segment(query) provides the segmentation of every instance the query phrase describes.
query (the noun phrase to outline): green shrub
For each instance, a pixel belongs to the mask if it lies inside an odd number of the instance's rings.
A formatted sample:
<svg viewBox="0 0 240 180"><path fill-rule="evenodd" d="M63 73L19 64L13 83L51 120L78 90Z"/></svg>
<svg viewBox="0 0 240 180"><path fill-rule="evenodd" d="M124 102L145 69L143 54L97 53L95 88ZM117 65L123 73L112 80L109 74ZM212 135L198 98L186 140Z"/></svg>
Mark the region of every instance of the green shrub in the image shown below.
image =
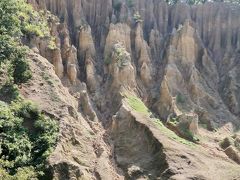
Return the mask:
<svg viewBox="0 0 240 180"><path fill-rule="evenodd" d="M20 20L21 18L20 27L22 32L26 35L26 34L31 35L35 35L41 37L50 36L48 24L46 18L45 13L44 11L40 11L38 12L33 10L32 6L29 4L25 3L25 1L23 0L19 0L17 4L18 9L19 7L17 15Z"/></svg>
<svg viewBox="0 0 240 180"><path fill-rule="evenodd" d="M19 36L21 32L20 29L20 21L17 16L16 13L19 12L19 7L17 1L13 0L1 0L0 3L0 9L1 7L0 16L0 34L8 34L12 36Z"/></svg>
<svg viewBox="0 0 240 180"><path fill-rule="evenodd" d="M35 106L32 102L28 101L20 102L16 101L18 102L14 102L11 104L11 108L12 112L14 112L15 115L26 120L27 119L31 120L34 119L34 120L39 118L40 114L40 113L36 105Z"/></svg>
<svg viewBox="0 0 240 180"><path fill-rule="evenodd" d="M5 63L7 61L13 61L20 56L22 56L24 55L23 51L20 51L21 49L20 45L18 41L19 40L14 39L10 34L3 34L5 35L0 35L0 63ZM1 27L0 25L0 29L1 31Z"/></svg>
<svg viewBox="0 0 240 180"><path fill-rule="evenodd" d="M22 36L29 36L34 35L42 37L49 37L50 35L44 12L35 12L31 6L27 4L25 0L0 0L0 75L3 76L0 80L0 179L26 180L35 179L41 176L46 166L46 160L56 143L58 132L58 125L56 121L48 118L41 113L36 106L29 102L24 101L19 96L19 91L17 85L27 82L31 77L30 69L26 59L27 50L21 43Z"/></svg>
<svg viewBox="0 0 240 180"><path fill-rule="evenodd" d="M0 63L5 63L10 62L13 73L12 75L15 83L19 84L22 83L26 82L27 80L31 78L31 73L29 69L29 66L26 60L26 48L21 47L19 43L11 37L8 35L0 35Z"/></svg>
<svg viewBox="0 0 240 180"><path fill-rule="evenodd" d="M191 133L188 129L184 129L186 130L183 130L184 134L188 140L195 142L196 139L192 132Z"/></svg>
<svg viewBox="0 0 240 180"><path fill-rule="evenodd" d="M44 170L46 165L46 160L55 145L57 139L58 131L58 125L56 121L46 117L41 113L39 111L36 106L29 102L25 101L20 101L14 102L9 105L0 101L0 137L2 138L0 144L0 161L1 167L5 169L11 176L23 176L23 177L39 175L40 176ZM34 127L34 131L30 130Z"/></svg>
<svg viewBox="0 0 240 180"><path fill-rule="evenodd" d="M176 126L179 122L180 121L176 118L171 118L168 123L173 124L171 125Z"/></svg>
<svg viewBox="0 0 240 180"><path fill-rule="evenodd" d="M1 168L0 169L0 179L3 180L35 180L39 179L36 177L38 177L36 172L35 171L33 167L27 167L23 168L19 168L17 169L17 173L13 176L12 176L5 170Z"/></svg>
<svg viewBox="0 0 240 180"><path fill-rule="evenodd" d="M0 3L0 37L0 63L5 63L9 60L13 66L13 72L14 82L18 84L24 83L31 78L31 73L29 69L29 66L26 60L27 49L22 47L21 40L21 36L35 35L41 37L50 37L50 31L48 25L44 12L38 12L34 11L31 5L27 4L25 0L1 0ZM51 37L49 43L51 47L55 47Z"/></svg>
<svg viewBox="0 0 240 180"><path fill-rule="evenodd" d="M136 12L133 16L133 18L136 23L140 23L143 22L143 21L140 14L138 13L140 12Z"/></svg>
<svg viewBox="0 0 240 180"><path fill-rule="evenodd" d="M186 123L183 123L179 124L179 129L183 135L184 137L185 138L190 141L195 142L199 141L198 137L193 134L189 129L189 125Z"/></svg>
<svg viewBox="0 0 240 180"><path fill-rule="evenodd" d="M58 127L57 122L53 120L42 115L41 115L35 123L34 125L36 129L36 133L37 132L33 137L35 141L33 149L34 153L35 151L33 158L34 161L33 162L34 165L40 167L44 165L44 162L50 154L56 142L58 134Z"/></svg>
<svg viewBox="0 0 240 180"><path fill-rule="evenodd" d="M19 168L17 169L17 173L15 174L13 179L16 180L35 180L39 179L37 178L38 176L36 172L35 171L34 167L30 166L30 167Z"/></svg>
<svg viewBox="0 0 240 180"><path fill-rule="evenodd" d="M115 11L120 12L122 6L122 2L119 0L114 0L113 3L113 7Z"/></svg>
<svg viewBox="0 0 240 180"><path fill-rule="evenodd" d="M10 102L18 98L19 96L19 92L17 86L11 83L7 83L3 85L0 89L0 100L4 100L6 102Z"/></svg>
<svg viewBox="0 0 240 180"><path fill-rule="evenodd" d="M123 67L128 65L131 60L130 54L127 51L122 43L118 42L119 43L114 44L113 51L113 57L115 57L115 59L117 62L117 64L119 68L123 68Z"/></svg>
<svg viewBox="0 0 240 180"><path fill-rule="evenodd" d="M186 99L187 98L183 97L185 96L179 93L176 97L176 102L181 104L185 103Z"/></svg>
<svg viewBox="0 0 240 180"><path fill-rule="evenodd" d="M48 48L51 50L55 50L57 47L55 42L55 38L51 37L48 44Z"/></svg>
<svg viewBox="0 0 240 180"><path fill-rule="evenodd" d="M14 83L19 84L27 82L32 76L29 66L29 65L25 59L19 59L13 62L14 66L14 70L13 74L14 78Z"/></svg>
<svg viewBox="0 0 240 180"><path fill-rule="evenodd" d="M1 7L0 16L0 25L1 29L0 30L1 34L8 34L16 38L16 37L20 37L21 34L32 33L36 35L41 37L49 35L49 30L47 25L47 21L44 18L44 16L42 12L40 12L34 11L31 5L27 4L25 0L1 0L0 3L0 9Z"/></svg>

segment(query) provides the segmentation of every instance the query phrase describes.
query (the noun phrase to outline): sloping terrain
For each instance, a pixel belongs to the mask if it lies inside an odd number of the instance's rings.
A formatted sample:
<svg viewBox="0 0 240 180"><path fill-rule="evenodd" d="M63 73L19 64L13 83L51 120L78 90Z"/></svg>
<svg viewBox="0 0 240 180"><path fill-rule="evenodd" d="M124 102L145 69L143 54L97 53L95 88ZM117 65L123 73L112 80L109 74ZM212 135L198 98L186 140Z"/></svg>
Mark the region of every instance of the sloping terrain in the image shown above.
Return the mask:
<svg viewBox="0 0 240 180"><path fill-rule="evenodd" d="M240 137L239 130L240 124L239 69L240 47L240 6L224 3L208 3L190 6L184 3L180 3L170 6L165 1L147 0L67 0L27 0L38 12L45 12L51 36L47 38L32 34L22 40L30 49L28 57L32 77L28 82L18 86L23 97L36 103L43 114L58 121L60 130L56 146L48 159L49 169L47 176L50 179L102 179L106 180L119 179L207 179L211 180L220 179L229 180L240 179Z"/></svg>
<svg viewBox="0 0 240 180"><path fill-rule="evenodd" d="M117 179L119 175L116 173L117 167L112 166L111 149L104 141L105 137L104 136L105 131L98 122L90 122L83 117L79 112L80 108L79 97L74 97L69 93L67 88L63 87L59 79L54 72L53 66L44 58L39 55L32 52L29 56L31 63L31 69L34 73L32 79L27 84L22 87L21 92L26 98L38 104L40 109L48 116L53 117L60 122L60 133L58 139L58 144L50 158L49 162L53 171L53 176L59 179L64 179L79 178L83 176L88 179L93 179L96 177L100 176L105 179L111 179L116 176ZM78 90L84 92L84 88Z"/></svg>

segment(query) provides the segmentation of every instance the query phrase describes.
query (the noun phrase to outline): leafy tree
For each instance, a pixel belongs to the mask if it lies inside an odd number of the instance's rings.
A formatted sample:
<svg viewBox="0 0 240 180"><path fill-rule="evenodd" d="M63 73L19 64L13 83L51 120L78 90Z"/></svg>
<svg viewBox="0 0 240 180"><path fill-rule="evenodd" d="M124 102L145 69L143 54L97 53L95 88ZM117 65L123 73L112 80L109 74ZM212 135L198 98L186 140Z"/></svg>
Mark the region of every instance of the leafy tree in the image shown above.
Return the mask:
<svg viewBox="0 0 240 180"><path fill-rule="evenodd" d="M29 70L29 66L26 60L26 54L27 50L21 44L21 36L29 36L34 35L42 37L50 37L49 29L43 12L38 12L34 11L32 7L25 2L25 0L1 0L0 3L0 63L8 61L12 62L12 69L13 73L14 83L18 84L26 82L27 80L31 78L31 74Z"/></svg>
<svg viewBox="0 0 240 180"><path fill-rule="evenodd" d="M9 105L1 101L0 102L0 135L1 139L0 144L0 168L4 168L10 175L19 174L19 169L31 168L34 173L38 175L41 175L46 163L46 159L51 151L53 146L55 145L58 133L58 127L57 122L46 117L38 111L37 107L31 103L26 101L19 101L13 102ZM31 128L35 130L33 132Z"/></svg>
<svg viewBox="0 0 240 180"><path fill-rule="evenodd" d="M0 3L0 179L13 180L22 180L35 179L43 174L46 164L46 160L56 142L58 133L58 127L57 122L44 116L31 102L24 101L19 95L18 85L27 82L31 77L31 72L26 58L27 52L27 48L22 45L21 40L22 36L29 36L50 37L49 29L43 12L35 12L31 6L27 4L25 0L1 0Z"/></svg>

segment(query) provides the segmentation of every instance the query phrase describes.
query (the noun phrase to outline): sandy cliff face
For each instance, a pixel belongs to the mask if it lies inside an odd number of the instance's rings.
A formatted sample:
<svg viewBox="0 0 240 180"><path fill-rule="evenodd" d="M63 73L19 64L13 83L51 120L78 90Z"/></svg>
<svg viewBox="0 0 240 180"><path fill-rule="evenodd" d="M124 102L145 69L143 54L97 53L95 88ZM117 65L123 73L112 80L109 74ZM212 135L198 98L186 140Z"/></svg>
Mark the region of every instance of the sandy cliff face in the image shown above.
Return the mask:
<svg viewBox="0 0 240 180"><path fill-rule="evenodd" d="M214 179L214 172L218 171L219 178L230 179L239 178L239 166L227 158L218 145L221 138L237 131L240 123L239 69L240 47L240 7L222 3L207 3L203 5L190 6L180 3L169 7L165 2L153 0L120 1L104 0L28 0L37 9L48 10L59 18L49 18L49 25L57 47L48 47L45 39L37 39L33 37L28 44L38 54L36 59L41 59L41 64L47 60L53 65L57 77L51 72L52 76L60 78L59 88L64 90L61 96L68 107L66 118L59 117L63 123L60 141L49 162L52 168L53 176L58 179L69 179L73 178L82 179L120 179L125 177L129 179L145 178L152 179L192 179ZM201 137L205 136L210 139L201 139L196 151L184 143L175 142L174 138L162 133L158 133L151 123L154 116L165 122L174 118L179 120L188 118L192 119L189 128ZM141 113L136 113L136 108L127 107L125 92L138 96L153 113L147 117ZM198 132L198 124L204 125L205 129L201 128ZM214 159L208 163L204 161L210 158ZM60 108L60 103L52 106ZM53 116L60 116L56 111ZM46 98L42 103L47 103ZM207 178L206 171L210 174ZM44 61L40 55L46 58ZM37 65L32 65L37 69Z"/></svg>

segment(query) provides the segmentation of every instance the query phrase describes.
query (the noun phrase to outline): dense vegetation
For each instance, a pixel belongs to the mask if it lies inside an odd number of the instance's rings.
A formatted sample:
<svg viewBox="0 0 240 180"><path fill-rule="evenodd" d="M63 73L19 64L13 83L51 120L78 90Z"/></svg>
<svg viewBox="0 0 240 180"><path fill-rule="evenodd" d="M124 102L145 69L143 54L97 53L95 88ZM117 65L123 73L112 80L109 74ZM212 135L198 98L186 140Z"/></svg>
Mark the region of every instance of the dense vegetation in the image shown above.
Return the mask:
<svg viewBox="0 0 240 180"><path fill-rule="evenodd" d="M22 36L35 35L43 37L48 35L49 29L48 31L47 23L44 19L42 15L33 10L30 5L26 4L24 0L1 0L0 3L0 65L8 63L8 66L6 67L10 77L9 81L12 81L17 84L23 83L27 81L31 76L28 65L26 61L26 48L22 47L20 41Z"/></svg>
<svg viewBox="0 0 240 180"><path fill-rule="evenodd" d="M27 48L22 45L21 40L23 36L31 37L32 35L43 37L50 36L48 27L43 12L39 13L33 10L33 8L24 1L26 0L1 0L0 3L0 179L17 179L21 180L38 178L42 176L46 165L46 159L54 146L57 138L58 128L56 121L50 119L45 116L30 102L25 101L19 94L18 86L28 81L32 77L27 58Z"/></svg>
<svg viewBox="0 0 240 180"><path fill-rule="evenodd" d="M36 106L29 102L23 101L16 101L18 102L13 102L9 105L0 101L0 135L1 139L0 154L0 165L1 163L0 180L2 175L4 179L27 179L34 178L38 177L42 175L46 165L46 159L51 151L51 149L55 144L57 136L58 131L58 127L56 121L48 118L39 112Z"/></svg>

